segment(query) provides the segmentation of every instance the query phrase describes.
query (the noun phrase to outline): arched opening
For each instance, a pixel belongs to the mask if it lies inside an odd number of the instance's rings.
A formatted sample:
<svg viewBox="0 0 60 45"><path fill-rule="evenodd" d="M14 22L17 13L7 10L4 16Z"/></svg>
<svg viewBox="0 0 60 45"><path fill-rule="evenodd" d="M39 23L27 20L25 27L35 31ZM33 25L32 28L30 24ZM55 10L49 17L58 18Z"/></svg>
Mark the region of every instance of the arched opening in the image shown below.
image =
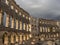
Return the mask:
<svg viewBox="0 0 60 45"><path fill-rule="evenodd" d="M40 38L41 41L44 41L45 39L42 35Z"/></svg>
<svg viewBox="0 0 60 45"><path fill-rule="evenodd" d="M8 45L9 41L8 34L6 31L3 35L3 43L4 45Z"/></svg>
<svg viewBox="0 0 60 45"><path fill-rule="evenodd" d="M23 40L23 36L21 32L19 36L20 39L18 40L20 40L19 43L20 44L22 44Z"/></svg>
<svg viewBox="0 0 60 45"><path fill-rule="evenodd" d="M47 41L47 44L49 45L53 45L53 41Z"/></svg>
<svg viewBox="0 0 60 45"><path fill-rule="evenodd" d="M15 34L13 32L10 36L10 41L11 45L13 45L15 42Z"/></svg>
<svg viewBox="0 0 60 45"><path fill-rule="evenodd" d="M16 32L15 36L16 40L15 40L17 44L19 41L19 36Z"/></svg>
<svg viewBox="0 0 60 45"><path fill-rule="evenodd" d="M41 37L41 41L44 41L44 37Z"/></svg>

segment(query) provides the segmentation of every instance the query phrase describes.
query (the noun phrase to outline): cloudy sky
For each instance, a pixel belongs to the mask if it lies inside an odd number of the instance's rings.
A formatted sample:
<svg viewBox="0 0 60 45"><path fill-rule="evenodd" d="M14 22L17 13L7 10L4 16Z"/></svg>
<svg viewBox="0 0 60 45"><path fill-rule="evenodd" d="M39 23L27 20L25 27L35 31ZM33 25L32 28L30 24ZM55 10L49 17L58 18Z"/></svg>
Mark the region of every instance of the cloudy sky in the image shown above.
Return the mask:
<svg viewBox="0 0 60 45"><path fill-rule="evenodd" d="M17 4L25 10L31 14L29 15L35 16L33 17L46 18L52 19L58 16L60 16L60 0L16 0Z"/></svg>

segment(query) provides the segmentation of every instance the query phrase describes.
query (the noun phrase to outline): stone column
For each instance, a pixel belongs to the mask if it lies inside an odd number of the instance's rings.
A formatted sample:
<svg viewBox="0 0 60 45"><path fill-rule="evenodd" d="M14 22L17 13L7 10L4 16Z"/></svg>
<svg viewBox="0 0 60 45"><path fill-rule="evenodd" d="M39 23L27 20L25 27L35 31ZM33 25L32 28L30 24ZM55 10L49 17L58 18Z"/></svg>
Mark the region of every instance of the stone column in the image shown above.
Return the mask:
<svg viewBox="0 0 60 45"><path fill-rule="evenodd" d="M14 19L14 29L16 29L16 19Z"/></svg>
<svg viewBox="0 0 60 45"><path fill-rule="evenodd" d="M20 28L20 21L18 19L18 31Z"/></svg>
<svg viewBox="0 0 60 45"><path fill-rule="evenodd" d="M2 25L3 15L2 14L2 10L0 10L0 25Z"/></svg>

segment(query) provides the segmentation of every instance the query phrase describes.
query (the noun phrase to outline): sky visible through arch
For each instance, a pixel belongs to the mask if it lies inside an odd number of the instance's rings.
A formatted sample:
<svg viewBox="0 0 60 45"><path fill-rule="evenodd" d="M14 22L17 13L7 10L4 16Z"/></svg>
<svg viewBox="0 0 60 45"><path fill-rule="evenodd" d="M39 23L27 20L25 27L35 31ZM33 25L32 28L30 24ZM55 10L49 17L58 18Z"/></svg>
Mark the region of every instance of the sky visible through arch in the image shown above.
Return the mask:
<svg viewBox="0 0 60 45"><path fill-rule="evenodd" d="M29 13L31 13L29 14L35 17L42 18L53 19L60 16L60 0L15 0L17 4Z"/></svg>

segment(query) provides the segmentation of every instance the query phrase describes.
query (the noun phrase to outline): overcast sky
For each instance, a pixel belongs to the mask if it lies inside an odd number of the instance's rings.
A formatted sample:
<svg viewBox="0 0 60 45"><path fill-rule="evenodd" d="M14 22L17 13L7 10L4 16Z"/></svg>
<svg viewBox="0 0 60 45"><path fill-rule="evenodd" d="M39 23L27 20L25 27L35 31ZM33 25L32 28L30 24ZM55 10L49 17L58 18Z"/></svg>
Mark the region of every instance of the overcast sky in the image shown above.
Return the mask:
<svg viewBox="0 0 60 45"><path fill-rule="evenodd" d="M49 19L56 17L60 15L60 0L16 0L17 4L29 13L31 13L29 14L35 17L46 18L51 18Z"/></svg>

